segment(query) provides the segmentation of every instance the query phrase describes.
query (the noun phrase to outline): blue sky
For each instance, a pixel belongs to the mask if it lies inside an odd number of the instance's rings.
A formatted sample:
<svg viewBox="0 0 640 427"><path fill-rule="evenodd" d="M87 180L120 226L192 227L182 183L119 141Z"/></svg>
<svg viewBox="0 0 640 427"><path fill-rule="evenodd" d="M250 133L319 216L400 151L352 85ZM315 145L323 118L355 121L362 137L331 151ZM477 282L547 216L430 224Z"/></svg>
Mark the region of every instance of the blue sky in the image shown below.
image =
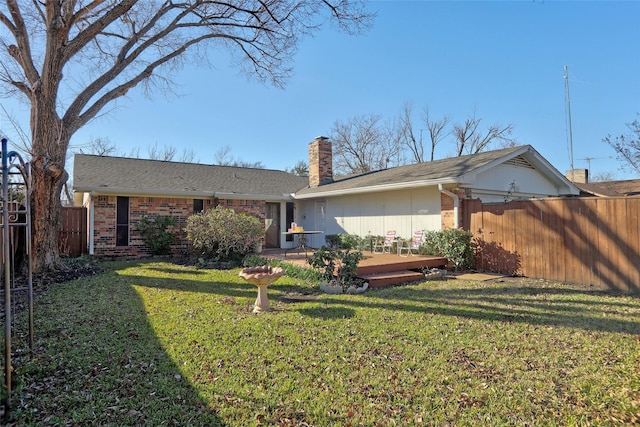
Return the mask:
<svg viewBox="0 0 640 427"><path fill-rule="evenodd" d="M283 90L247 78L229 65L226 54L210 50L221 58L210 57L213 68L188 67L179 73L178 98L156 94L151 100L143 96L141 89L132 91L109 114L90 123L75 135L71 144L78 145L95 138L108 138L123 154L138 146L143 157L152 145L194 149L197 162L213 163L216 151L228 144L232 157L249 162L261 161L268 169L281 169L307 159L307 144L319 135L328 135L335 121L372 113L390 120L400 113L404 102L412 102L417 115L426 106L434 119L446 115L459 123L475 111L485 124L514 124L513 136L519 143L531 145L563 173L569 168L571 159L567 134L564 65L568 66L575 168L591 166L591 175L612 171L618 179L639 178L629 170L621 171L613 150L601 141L608 134L621 134L640 111L640 2L533 1L453 2L412 1L374 1L368 6L379 13L372 29L362 36L349 36L334 31L330 25L301 44L293 63L294 73ZM446 141L437 147L436 157L441 158L453 154L454 144ZM22 115L20 105L4 99L1 104L13 115ZM0 117L0 129L12 139L13 133L4 117Z"/></svg>

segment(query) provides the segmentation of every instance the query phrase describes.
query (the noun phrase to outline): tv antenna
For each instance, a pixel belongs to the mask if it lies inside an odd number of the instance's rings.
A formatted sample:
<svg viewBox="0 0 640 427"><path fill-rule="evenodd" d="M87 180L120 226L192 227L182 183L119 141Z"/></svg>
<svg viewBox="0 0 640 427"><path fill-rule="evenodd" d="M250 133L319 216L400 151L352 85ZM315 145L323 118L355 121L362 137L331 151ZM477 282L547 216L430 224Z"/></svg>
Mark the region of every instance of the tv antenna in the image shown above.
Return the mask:
<svg viewBox="0 0 640 427"><path fill-rule="evenodd" d="M591 169L591 161L594 160L610 158L612 157L585 157L577 160L582 160L587 162L588 168L589 169Z"/></svg>

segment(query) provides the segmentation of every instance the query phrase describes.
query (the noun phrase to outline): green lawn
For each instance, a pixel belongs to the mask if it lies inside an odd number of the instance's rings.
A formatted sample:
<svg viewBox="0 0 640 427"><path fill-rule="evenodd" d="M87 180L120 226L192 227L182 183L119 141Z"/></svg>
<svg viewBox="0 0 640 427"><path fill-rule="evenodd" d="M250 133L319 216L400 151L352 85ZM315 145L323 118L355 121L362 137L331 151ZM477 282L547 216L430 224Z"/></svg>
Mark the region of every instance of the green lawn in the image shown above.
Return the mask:
<svg viewBox="0 0 640 427"><path fill-rule="evenodd" d="M521 280L492 283L446 280L346 296L322 295L315 301L284 302L284 294L310 292L310 286L284 276L268 289L273 312L252 314L257 289L238 278L238 271L203 270L160 262L109 263L104 274L54 286L36 301L36 354L32 361L18 354L15 361L13 412L16 425L156 425L198 426L309 425L319 426L464 425L627 425L640 422L640 299L634 297L577 290L564 286ZM13 344L25 348L19 335Z"/></svg>

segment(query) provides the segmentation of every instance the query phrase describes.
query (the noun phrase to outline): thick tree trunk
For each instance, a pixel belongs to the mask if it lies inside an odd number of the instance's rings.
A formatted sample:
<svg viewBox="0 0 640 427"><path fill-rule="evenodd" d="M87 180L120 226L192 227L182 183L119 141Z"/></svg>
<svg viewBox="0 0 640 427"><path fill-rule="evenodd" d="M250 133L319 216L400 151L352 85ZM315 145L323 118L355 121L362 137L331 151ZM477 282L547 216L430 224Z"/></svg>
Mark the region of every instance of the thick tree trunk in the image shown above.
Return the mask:
<svg viewBox="0 0 640 427"><path fill-rule="evenodd" d="M32 158L31 162L32 174L32 219L33 241L33 265L35 271L55 270L61 268L58 244L61 227L62 212L61 191L68 178L68 174L65 170L65 162L66 152L70 138L68 130L56 114L54 98L47 96L41 96L32 106Z"/></svg>
<svg viewBox="0 0 640 427"><path fill-rule="evenodd" d="M32 196L33 263L34 271L55 270L61 267L58 245L61 228L62 206L60 197L62 187L67 180L68 174L58 166L40 155L32 160L32 177L33 189Z"/></svg>

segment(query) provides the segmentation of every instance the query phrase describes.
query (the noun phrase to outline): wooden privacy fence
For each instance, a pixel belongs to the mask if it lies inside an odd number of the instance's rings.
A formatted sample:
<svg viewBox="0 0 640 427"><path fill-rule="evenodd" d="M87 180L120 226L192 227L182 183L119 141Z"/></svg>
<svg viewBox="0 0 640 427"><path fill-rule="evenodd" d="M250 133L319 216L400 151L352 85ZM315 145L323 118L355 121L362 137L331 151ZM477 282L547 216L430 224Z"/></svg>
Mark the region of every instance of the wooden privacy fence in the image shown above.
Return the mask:
<svg viewBox="0 0 640 427"><path fill-rule="evenodd" d="M59 241L59 249L62 254L69 256L80 256L88 253L88 249L87 244L88 240L87 217L87 209L83 207L63 207L62 212L62 228Z"/></svg>
<svg viewBox="0 0 640 427"><path fill-rule="evenodd" d="M591 198L551 199L484 204L479 200L463 200L464 228L472 232L477 243L476 265L478 269L615 289L630 292L640 292L640 228L639 223L640 197L615 197L611 198Z"/></svg>

